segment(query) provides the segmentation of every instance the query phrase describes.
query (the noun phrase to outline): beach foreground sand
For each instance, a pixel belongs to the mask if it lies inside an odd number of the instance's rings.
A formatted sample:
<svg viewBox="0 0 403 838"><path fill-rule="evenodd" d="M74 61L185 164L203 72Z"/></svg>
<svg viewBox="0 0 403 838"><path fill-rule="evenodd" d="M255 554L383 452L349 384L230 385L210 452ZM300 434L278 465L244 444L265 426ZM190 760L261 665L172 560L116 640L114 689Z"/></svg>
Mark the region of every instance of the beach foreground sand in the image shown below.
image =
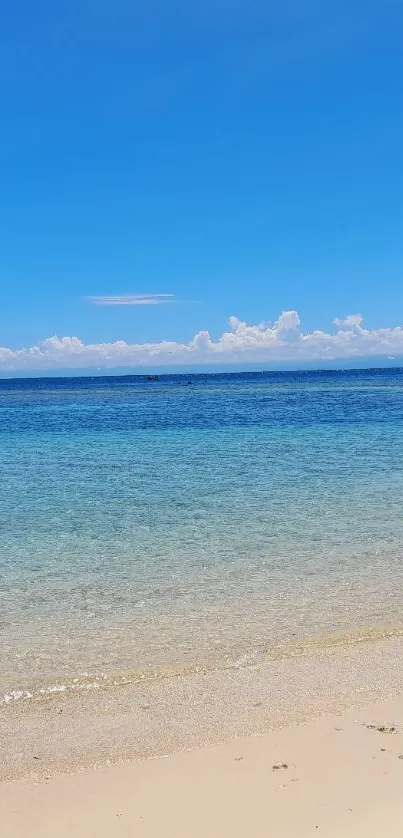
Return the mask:
<svg viewBox="0 0 403 838"><path fill-rule="evenodd" d="M246 737L224 744L162 758L143 760L72 775L56 777L47 782L20 781L0 784L0 817L3 834L19 838L28 835L44 838L102 838L134 836L176 838L233 838L246 836L288 838L319 835L376 838L403 835L403 697L340 716L333 716L259 736Z"/></svg>
<svg viewBox="0 0 403 838"><path fill-rule="evenodd" d="M57 695L0 707L0 835L69 838L119 836L202 838L249 836L303 837L313 835L379 837L403 836L403 637L397 636L375 641L337 645L298 656L243 666L226 671L204 671L188 676L173 676L150 683L95 691L89 694Z"/></svg>

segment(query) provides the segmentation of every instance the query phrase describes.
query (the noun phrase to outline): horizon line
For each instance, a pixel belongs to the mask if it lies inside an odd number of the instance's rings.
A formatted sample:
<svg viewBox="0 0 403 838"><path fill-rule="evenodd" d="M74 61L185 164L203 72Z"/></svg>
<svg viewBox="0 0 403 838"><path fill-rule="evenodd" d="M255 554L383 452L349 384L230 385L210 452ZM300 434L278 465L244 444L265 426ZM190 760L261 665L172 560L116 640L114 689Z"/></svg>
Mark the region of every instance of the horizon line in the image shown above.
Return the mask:
<svg viewBox="0 0 403 838"><path fill-rule="evenodd" d="M139 378L146 379L150 377L166 378L182 376L187 377L191 376L195 377L227 375L250 375L312 373L340 373L398 371L403 370L403 356L401 356L402 364L368 366L296 367L283 367L251 369L207 369L195 371L193 367L183 366L176 371L167 371L166 367L160 369L153 367L150 371L134 372L115 372L111 371L99 372L84 371L80 374L68 374L67 371L61 375L51 371L47 374L36 375L34 370L31 374L13 376L0 374L0 381L16 381L56 379L69 380L86 378L90 379L113 378Z"/></svg>

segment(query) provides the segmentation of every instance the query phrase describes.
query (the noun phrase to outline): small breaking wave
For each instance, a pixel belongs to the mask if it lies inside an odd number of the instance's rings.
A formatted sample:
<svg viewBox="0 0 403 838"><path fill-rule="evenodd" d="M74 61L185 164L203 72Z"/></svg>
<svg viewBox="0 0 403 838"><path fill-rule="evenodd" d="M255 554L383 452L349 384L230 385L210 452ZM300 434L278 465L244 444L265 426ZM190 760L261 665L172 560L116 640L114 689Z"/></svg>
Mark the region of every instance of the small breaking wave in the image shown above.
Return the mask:
<svg viewBox="0 0 403 838"><path fill-rule="evenodd" d="M89 677L87 673L80 678L74 678L71 683L51 684L52 685L28 689L16 688L18 689L12 689L0 696L0 705L9 705L35 698L55 696L69 691L98 689L101 683L107 680L107 675L89 676L96 679L91 681L83 680Z"/></svg>
<svg viewBox="0 0 403 838"><path fill-rule="evenodd" d="M333 648L403 636L403 623L392 626L382 626L368 627L345 632L333 632L323 636L312 636L293 643L270 646L263 644L248 650L235 649L227 652L224 659L189 663L178 662L159 667L142 670L129 670L112 673L103 673L85 672L62 683L40 684L26 688L20 687L10 688L0 696L0 707L13 705L27 701L55 698L59 696L77 693L83 694L108 688L146 685L167 679L200 674L220 670L235 670L263 665L271 660L287 659L320 653Z"/></svg>
<svg viewBox="0 0 403 838"><path fill-rule="evenodd" d="M6 693L2 696L0 696L0 704L12 704L18 701L31 698L33 697L33 693L32 693L27 690L20 690L16 689L9 692L10 693Z"/></svg>
<svg viewBox="0 0 403 838"><path fill-rule="evenodd" d="M56 684L45 688L42 688L32 691L25 689L14 689L0 696L0 704L13 704L20 701L28 700L40 695L50 695L64 692L69 688L64 684Z"/></svg>

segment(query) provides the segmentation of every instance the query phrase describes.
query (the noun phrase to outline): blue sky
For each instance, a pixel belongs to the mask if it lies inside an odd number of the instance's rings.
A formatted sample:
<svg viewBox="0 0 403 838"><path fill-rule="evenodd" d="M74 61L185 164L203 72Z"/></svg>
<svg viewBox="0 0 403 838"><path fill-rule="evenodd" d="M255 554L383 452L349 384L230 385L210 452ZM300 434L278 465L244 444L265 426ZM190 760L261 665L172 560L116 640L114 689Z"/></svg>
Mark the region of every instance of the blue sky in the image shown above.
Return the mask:
<svg viewBox="0 0 403 838"><path fill-rule="evenodd" d="M12 4L0 3L1 123L2 188L0 345L9 353L0 357L0 369L34 369L36 355L14 358L17 348L39 347L49 336L77 337L85 346L121 342L138 346L166 341L187 346L196 334L208 330L212 343L235 328L227 323L231 315L257 329L263 322L275 323L283 312L297 311L302 324L279 332L281 358L293 360L289 344L298 345L295 332L333 334L338 328L355 330L349 344L353 356L379 352L374 335L403 323L403 167L402 51L403 5L399 0L283 0L282 4L259 0L205 0L198 8L186 1L152 0L146 6L126 0L72 0L68 3L16 1ZM332 319L360 313L372 337L358 347L359 324L336 327ZM59 345L37 369L68 365L75 351ZM142 294L154 304L109 305L97 298ZM400 348L400 335L394 332L379 354L392 357ZM104 355L88 354L76 366L103 364ZM239 353L231 357L230 339L220 357L226 363L239 363ZM124 362L137 366L140 349ZM332 342L328 358L341 354ZM273 345L271 335L256 342ZM179 349L174 363L185 362ZM253 359L267 358L256 349ZM305 349L295 360L304 363Z"/></svg>

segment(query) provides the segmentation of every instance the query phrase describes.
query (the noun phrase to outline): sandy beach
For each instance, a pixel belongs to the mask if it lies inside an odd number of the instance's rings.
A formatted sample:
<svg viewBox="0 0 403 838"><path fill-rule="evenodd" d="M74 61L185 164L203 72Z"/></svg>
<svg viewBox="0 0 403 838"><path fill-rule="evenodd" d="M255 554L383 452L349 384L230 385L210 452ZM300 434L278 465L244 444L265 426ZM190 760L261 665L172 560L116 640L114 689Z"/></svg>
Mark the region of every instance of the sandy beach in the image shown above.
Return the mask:
<svg viewBox="0 0 403 838"><path fill-rule="evenodd" d="M0 334L0 838L403 838L403 404L402 151L403 1L229 0L150 2L0 0L2 190Z"/></svg>
<svg viewBox="0 0 403 838"><path fill-rule="evenodd" d="M403 778L403 702L401 698L340 716L333 716L261 736L247 737L226 744L160 758L140 761L53 779L37 784L22 781L0 785L0 813L3 833L18 838L27 835L50 838L129 836L180 838L221 838L239 836L283 836L289 838L315 835L377 838L403 835L403 807L401 793Z"/></svg>
<svg viewBox="0 0 403 838"><path fill-rule="evenodd" d="M1 708L1 751L0 820L5 833L17 838L30 834L35 838L58 835L62 838L101 836L204 836L311 836L395 836L403 834L403 807L401 803L403 768L403 698L399 697L402 681L403 639L399 637L334 647L293 658L242 667L229 672L203 672L142 686L136 685L67 699L62 695Z"/></svg>

